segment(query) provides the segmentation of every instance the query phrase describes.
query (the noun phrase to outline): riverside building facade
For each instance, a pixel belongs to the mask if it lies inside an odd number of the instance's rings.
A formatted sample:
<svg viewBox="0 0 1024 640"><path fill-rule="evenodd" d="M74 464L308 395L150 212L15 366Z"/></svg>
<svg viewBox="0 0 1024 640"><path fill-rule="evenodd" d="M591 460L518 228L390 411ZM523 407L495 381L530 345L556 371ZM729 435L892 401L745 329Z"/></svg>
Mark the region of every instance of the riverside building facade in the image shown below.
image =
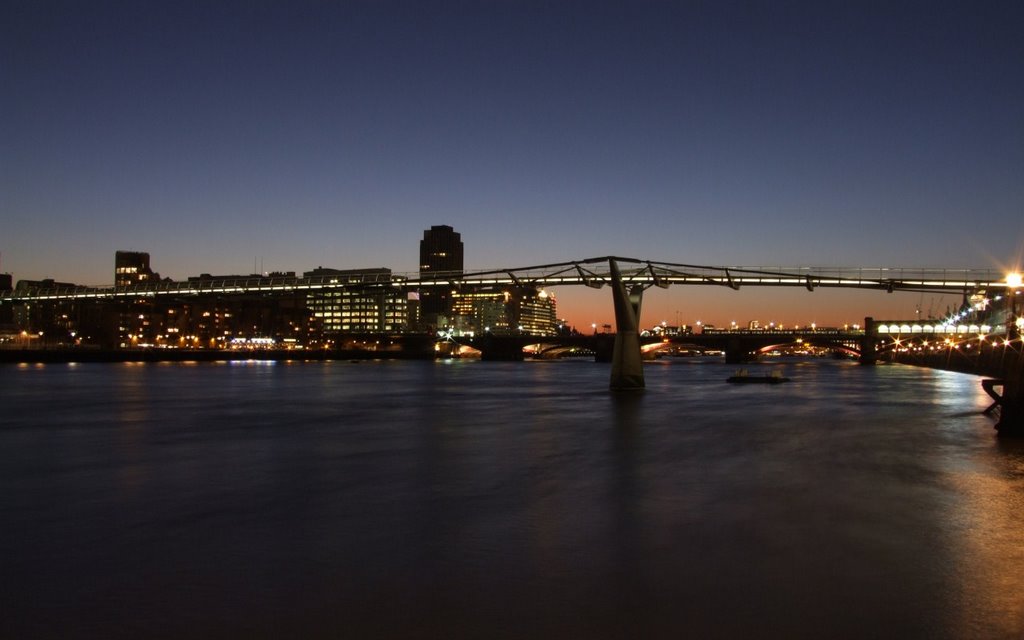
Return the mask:
<svg viewBox="0 0 1024 640"><path fill-rule="evenodd" d="M391 270L384 268L357 270L340 270L320 267L304 273L304 277L326 277L331 284L351 283L354 287L311 292L306 297L306 305L324 335L347 333L401 333L408 330L408 300L403 287L398 286L386 289L366 289L359 286L368 283L391 283L400 284L400 280L392 276Z"/></svg>
<svg viewBox="0 0 1024 640"><path fill-rule="evenodd" d="M558 325L555 296L548 291L529 287L512 287L508 288L453 293L451 328L461 334L476 334L491 333L496 335L523 334L542 336L552 336L558 334Z"/></svg>
<svg viewBox="0 0 1024 640"><path fill-rule="evenodd" d="M331 348L361 340L377 341L377 336L450 329L473 333L552 335L558 333L554 295L531 287L451 290L447 287L424 287L417 296L410 292L405 278L394 276L389 268L344 270L319 267L298 276L293 272L228 276L201 275L190 277L184 283L161 279L150 267L148 252L115 252L115 286L94 297L63 297L53 294L86 287L65 282L20 280L11 288L12 276L0 277L0 289L7 288L32 299L0 301L0 331L6 336L31 337L33 344L60 347L224 349L253 344L303 348ZM422 276L463 274L463 243L452 227L441 225L425 231L420 247ZM412 317L422 310L422 323Z"/></svg>

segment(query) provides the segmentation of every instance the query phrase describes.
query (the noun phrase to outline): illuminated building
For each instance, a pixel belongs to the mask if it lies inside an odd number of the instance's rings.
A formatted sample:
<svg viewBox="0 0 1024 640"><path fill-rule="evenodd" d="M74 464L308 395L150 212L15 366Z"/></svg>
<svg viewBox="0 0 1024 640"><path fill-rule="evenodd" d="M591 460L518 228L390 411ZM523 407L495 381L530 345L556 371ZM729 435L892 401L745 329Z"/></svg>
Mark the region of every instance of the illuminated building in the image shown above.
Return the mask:
<svg viewBox="0 0 1024 640"><path fill-rule="evenodd" d="M150 268L150 257L148 253L142 252L116 251L115 256L115 286L119 287L130 286L155 280L159 280L159 274L154 273Z"/></svg>
<svg viewBox="0 0 1024 640"><path fill-rule="evenodd" d="M461 333L492 333L496 335L518 333L533 335L557 335L559 324L556 315L556 302L554 296L548 292L527 287L518 287L506 289L453 293L452 328Z"/></svg>
<svg viewBox="0 0 1024 640"><path fill-rule="evenodd" d="M490 332L497 335L509 333L510 323L507 307L511 294L505 290L480 290L455 293L452 298L452 310L451 327L461 334Z"/></svg>
<svg viewBox="0 0 1024 640"><path fill-rule="evenodd" d="M10 308L10 319L18 330L26 330L31 334L45 335L47 342L56 343L64 341L74 328L83 306L80 301L54 300L15 304ZM72 283L55 281L51 278L41 280L19 280L14 288L14 293L66 289L77 287Z"/></svg>
<svg viewBox="0 0 1024 640"><path fill-rule="evenodd" d="M438 225L424 231L420 246L420 277L424 278L436 275L461 275L463 271L463 244L460 234L450 226ZM420 311L421 321L429 325L445 324L440 317L450 315L453 298L452 294L446 291L423 289L420 293Z"/></svg>
<svg viewBox="0 0 1024 640"><path fill-rule="evenodd" d="M512 323L524 333L532 335L556 335L558 331L558 323L556 315L556 302L554 296L543 289L538 290L522 288L513 290L513 300L510 306L512 310Z"/></svg>
<svg viewBox="0 0 1024 640"><path fill-rule="evenodd" d="M339 333L399 333L407 330L408 304L406 293L401 288L366 289L355 287L351 289L340 289L310 292L306 298L306 306L324 334ZM383 268L354 270L326 269L322 267L302 274L306 277L317 276L328 276L331 284L347 283L362 284L369 282L395 282L390 269Z"/></svg>

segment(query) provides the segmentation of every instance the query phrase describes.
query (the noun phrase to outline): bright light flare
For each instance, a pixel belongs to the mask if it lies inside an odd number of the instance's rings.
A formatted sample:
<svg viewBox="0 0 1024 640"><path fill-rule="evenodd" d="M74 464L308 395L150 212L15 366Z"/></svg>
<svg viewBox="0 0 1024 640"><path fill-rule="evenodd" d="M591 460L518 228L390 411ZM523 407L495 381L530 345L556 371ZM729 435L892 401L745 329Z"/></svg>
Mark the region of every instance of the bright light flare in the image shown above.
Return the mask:
<svg viewBox="0 0 1024 640"><path fill-rule="evenodd" d="M1008 287L1012 288L1016 288L1021 287L1024 282L1024 278L1020 272L1014 272L1007 275L1006 279L1006 283Z"/></svg>

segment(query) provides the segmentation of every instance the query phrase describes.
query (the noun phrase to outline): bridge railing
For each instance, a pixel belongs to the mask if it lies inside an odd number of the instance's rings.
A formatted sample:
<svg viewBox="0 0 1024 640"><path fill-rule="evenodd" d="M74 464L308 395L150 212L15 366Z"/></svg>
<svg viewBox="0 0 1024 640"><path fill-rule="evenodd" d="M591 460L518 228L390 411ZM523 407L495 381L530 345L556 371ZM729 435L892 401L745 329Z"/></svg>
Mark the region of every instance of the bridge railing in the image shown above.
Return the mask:
<svg viewBox="0 0 1024 640"><path fill-rule="evenodd" d="M781 329L777 328L757 329L706 328L702 331L702 335L711 335L720 336L724 335L747 336L858 336L865 334L863 329L817 328L813 329Z"/></svg>
<svg viewBox="0 0 1024 640"><path fill-rule="evenodd" d="M994 326L986 324L965 323L961 324L954 324L938 322L934 323L924 323L876 322L876 334L881 335L927 335L931 334L940 335L988 335L1005 333L1005 326Z"/></svg>
<svg viewBox="0 0 1024 640"><path fill-rule="evenodd" d="M627 258L600 257L574 261L512 269L498 269L470 272L399 274L380 270L312 276L261 276L163 281L120 287L76 287L19 289L0 293L0 301L146 297L160 295L196 295L206 293L246 293L304 291L328 289L398 287L411 288L514 286L550 287L564 285L602 286L611 280L610 260L619 264L623 282L630 285L667 287L672 284L724 286L736 289L747 286L830 287L917 291L964 291L1006 287L1005 275L991 269L954 269L795 267L729 267L660 262Z"/></svg>

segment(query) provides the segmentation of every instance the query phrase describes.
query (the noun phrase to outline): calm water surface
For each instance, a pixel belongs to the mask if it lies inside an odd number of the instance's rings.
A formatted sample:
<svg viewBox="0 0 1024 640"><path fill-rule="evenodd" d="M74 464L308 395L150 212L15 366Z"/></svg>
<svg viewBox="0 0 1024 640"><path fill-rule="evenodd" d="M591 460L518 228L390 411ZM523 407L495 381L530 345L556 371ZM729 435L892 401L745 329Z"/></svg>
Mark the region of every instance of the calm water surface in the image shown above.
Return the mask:
<svg viewBox="0 0 1024 640"><path fill-rule="evenodd" d="M682 359L648 364L646 393L620 397L607 393L608 365L580 362L398 362L28 365L0 367L0 637L375 637L460 638L544 637L1024 638L1024 445L996 439L990 419L978 413L988 404L976 377L897 366L866 367L826 360L783 363L790 384L728 386L733 366Z"/></svg>

